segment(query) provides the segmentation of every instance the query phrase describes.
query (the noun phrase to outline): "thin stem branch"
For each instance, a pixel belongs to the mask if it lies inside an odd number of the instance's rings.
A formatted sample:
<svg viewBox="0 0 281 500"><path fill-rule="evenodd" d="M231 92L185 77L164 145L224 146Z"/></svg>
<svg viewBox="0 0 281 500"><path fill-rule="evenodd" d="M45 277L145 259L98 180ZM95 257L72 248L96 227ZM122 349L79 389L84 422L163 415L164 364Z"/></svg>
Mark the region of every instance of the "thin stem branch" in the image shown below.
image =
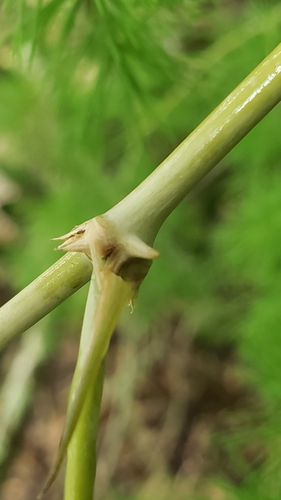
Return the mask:
<svg viewBox="0 0 281 500"><path fill-rule="evenodd" d="M47 270L3 306L0 309L0 349L16 335L22 333L58 306L62 302L89 281L92 270L92 265L90 260L82 253L67 253Z"/></svg>
<svg viewBox="0 0 281 500"><path fill-rule="evenodd" d="M46 355L47 350L44 335L44 331L45 325L40 324L35 326L24 334L10 366L7 374L0 388L0 398L1 402L0 411L0 466L2 465L10 450L10 444L15 432L16 432L30 401L34 380L34 375L35 371Z"/></svg>

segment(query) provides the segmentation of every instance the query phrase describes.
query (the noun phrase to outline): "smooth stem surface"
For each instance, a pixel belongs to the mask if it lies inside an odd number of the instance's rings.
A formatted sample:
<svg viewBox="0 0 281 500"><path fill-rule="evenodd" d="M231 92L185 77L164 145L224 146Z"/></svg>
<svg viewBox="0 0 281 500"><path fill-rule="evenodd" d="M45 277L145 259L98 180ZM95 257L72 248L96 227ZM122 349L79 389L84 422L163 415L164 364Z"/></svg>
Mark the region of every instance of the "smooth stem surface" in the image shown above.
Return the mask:
<svg viewBox="0 0 281 500"><path fill-rule="evenodd" d="M200 180L243 138L281 99L281 43L276 48L182 143L159 165L160 166L123 200L106 213L106 216L125 232L132 232L148 244L152 245L159 228L167 217L196 183Z"/></svg>
<svg viewBox="0 0 281 500"><path fill-rule="evenodd" d="M96 462L96 445L97 441L100 407L102 394L104 374L103 364L102 362L96 379L93 377L79 418L67 450L67 463L65 483L64 500L92 500L94 491ZM79 353L76 367L70 391L69 404L69 409L71 406L71 401L75 398L75 394L79 384L87 357L88 348L94 333L94 322L98 292L96 288L96 282L92 277L90 284L87 300L81 335Z"/></svg>
<svg viewBox="0 0 281 500"><path fill-rule="evenodd" d="M90 278L92 270L92 265L90 261L84 254L79 253L67 253L53 265L3 306L0 309L0 349L10 340L16 335L22 333L58 306L62 302L84 285Z"/></svg>
<svg viewBox="0 0 281 500"><path fill-rule="evenodd" d="M85 409L85 403L92 388L96 387L97 379L99 375L101 365L108 348L109 341L122 311L124 307L130 301L130 286L112 272L107 272L103 282L102 289L98 294L95 289L96 285L96 278L92 275L83 323L78 362L75 370L74 381L71 387L65 425L59 447L49 474L39 498L42 498L54 481L58 473L76 429L78 421L80 426L80 433L87 431L82 429L88 425L88 421L91 417ZM88 443L78 441L77 446L87 447ZM94 402L88 402L88 411L92 410ZM86 423L83 425L82 415L84 409L83 417ZM81 495L80 500L85 500ZM92 447L88 447L92 452Z"/></svg>
<svg viewBox="0 0 281 500"><path fill-rule="evenodd" d="M64 495L64 500L93 500L95 480L96 460L96 449L98 433L100 407L102 394L104 375L103 363L99 371L97 378L90 389L72 438L68 447L67 456L67 464Z"/></svg>
<svg viewBox="0 0 281 500"><path fill-rule="evenodd" d="M136 234L148 244L152 244L159 228L168 215L197 182L201 179L281 100L281 43L197 128L144 182L105 215L122 231ZM67 256L59 261L18 295L0 309L0 347L16 334L22 332L41 318L75 291L90 278L90 264L85 256L77 255L71 257Z"/></svg>

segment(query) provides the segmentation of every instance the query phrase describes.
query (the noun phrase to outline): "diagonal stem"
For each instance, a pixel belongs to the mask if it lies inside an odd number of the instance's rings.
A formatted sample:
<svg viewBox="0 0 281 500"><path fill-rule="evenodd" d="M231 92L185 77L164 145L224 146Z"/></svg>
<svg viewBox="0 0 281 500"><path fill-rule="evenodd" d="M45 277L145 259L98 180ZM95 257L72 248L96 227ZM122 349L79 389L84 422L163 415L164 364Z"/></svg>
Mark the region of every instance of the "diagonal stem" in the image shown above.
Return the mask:
<svg viewBox="0 0 281 500"><path fill-rule="evenodd" d="M83 253L68 253L60 259L8 302L0 308L0 349L12 339L16 334L21 334L41 319L89 281L92 270L92 265L89 259Z"/></svg>
<svg viewBox="0 0 281 500"><path fill-rule="evenodd" d="M122 228L124 232L134 232L147 244L152 245L162 223L192 188L256 125L281 99L281 43L273 52L211 113L141 184L115 206L105 214L118 228Z"/></svg>

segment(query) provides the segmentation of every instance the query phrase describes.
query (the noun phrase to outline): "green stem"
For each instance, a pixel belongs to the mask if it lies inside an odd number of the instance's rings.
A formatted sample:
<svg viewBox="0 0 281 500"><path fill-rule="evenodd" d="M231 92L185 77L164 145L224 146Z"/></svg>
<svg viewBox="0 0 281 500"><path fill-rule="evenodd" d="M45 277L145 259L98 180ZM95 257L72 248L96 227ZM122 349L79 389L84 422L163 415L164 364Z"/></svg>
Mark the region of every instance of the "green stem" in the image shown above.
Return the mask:
<svg viewBox="0 0 281 500"><path fill-rule="evenodd" d="M94 381L93 387L89 389L89 393L85 402L73 435L68 447L64 499L67 500L92 500L94 492L96 463L96 450L99 420L104 374L103 364L102 364L97 377Z"/></svg>
<svg viewBox="0 0 281 500"><path fill-rule="evenodd" d="M281 100L281 43L197 128L144 182L118 204L106 213L106 217L122 232L135 233L148 244L152 244L159 229L165 219L175 207L197 182L201 179ZM41 318L90 279L90 264L85 256L76 254L71 256L66 256L0 309L0 345L4 344L16 334L22 332Z"/></svg>
<svg viewBox="0 0 281 500"><path fill-rule="evenodd" d="M60 444L48 477L38 498L42 498L54 481L74 436L79 422L77 437L74 441L72 466L74 470L76 461L75 457L84 453L90 454L94 452L90 441L95 442L97 430L97 426L91 427L93 434L89 441L82 439L89 431L87 427L91 418L92 410L97 417L99 409L99 394L101 390L100 369L102 362L107 351L110 339L121 312L130 299L130 286L112 272L107 272L103 279L102 290L98 289L96 277L92 276L89 289L83 323L79 350L79 354L69 398L65 424ZM68 474L69 479L71 482L71 474ZM88 478L87 485L92 481ZM98 379L98 389L95 388ZM75 480L78 484L79 477ZM71 491L70 486L66 489ZM86 410L84 406L87 401ZM91 478L94 472L92 469Z"/></svg>
<svg viewBox="0 0 281 500"><path fill-rule="evenodd" d="M22 333L58 306L62 302L84 285L90 278L92 270L92 265L89 259L83 253L67 253L47 270L3 306L0 309L0 348L3 346L16 335Z"/></svg>
<svg viewBox="0 0 281 500"><path fill-rule="evenodd" d="M134 190L124 199L105 214L122 231L126 233L134 233L145 242L152 245L159 229L166 218L194 186L199 181L281 100L281 43L276 48L183 142Z"/></svg>
<svg viewBox="0 0 281 500"><path fill-rule="evenodd" d="M73 434L67 449L67 463L64 498L66 500L92 500L93 496L95 479L96 459L96 448L99 420L99 416L103 385L104 373L103 363L101 363L97 376L93 377L89 385L83 406ZM87 300L80 341L79 354L71 386L68 407L68 412L71 411L72 402L75 398L83 373L85 363L90 343L95 333L95 313L97 305L97 300L98 292L96 286L96 280L92 277L90 284Z"/></svg>

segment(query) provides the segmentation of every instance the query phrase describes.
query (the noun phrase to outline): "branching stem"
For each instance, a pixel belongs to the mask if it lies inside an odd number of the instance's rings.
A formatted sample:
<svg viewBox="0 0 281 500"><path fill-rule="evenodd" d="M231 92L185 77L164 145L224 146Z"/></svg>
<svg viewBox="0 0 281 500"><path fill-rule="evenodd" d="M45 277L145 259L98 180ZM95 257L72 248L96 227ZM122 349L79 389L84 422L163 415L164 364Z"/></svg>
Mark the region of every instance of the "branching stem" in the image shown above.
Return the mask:
<svg viewBox="0 0 281 500"><path fill-rule="evenodd" d="M281 43L195 130L152 174L131 193L118 204L108 211L104 216L117 227L120 233L135 235L147 244L152 245L159 229L165 219L188 192L203 177L271 110L281 99ZM64 257L0 309L0 346L35 323L90 279L91 265L85 255L75 254Z"/></svg>

